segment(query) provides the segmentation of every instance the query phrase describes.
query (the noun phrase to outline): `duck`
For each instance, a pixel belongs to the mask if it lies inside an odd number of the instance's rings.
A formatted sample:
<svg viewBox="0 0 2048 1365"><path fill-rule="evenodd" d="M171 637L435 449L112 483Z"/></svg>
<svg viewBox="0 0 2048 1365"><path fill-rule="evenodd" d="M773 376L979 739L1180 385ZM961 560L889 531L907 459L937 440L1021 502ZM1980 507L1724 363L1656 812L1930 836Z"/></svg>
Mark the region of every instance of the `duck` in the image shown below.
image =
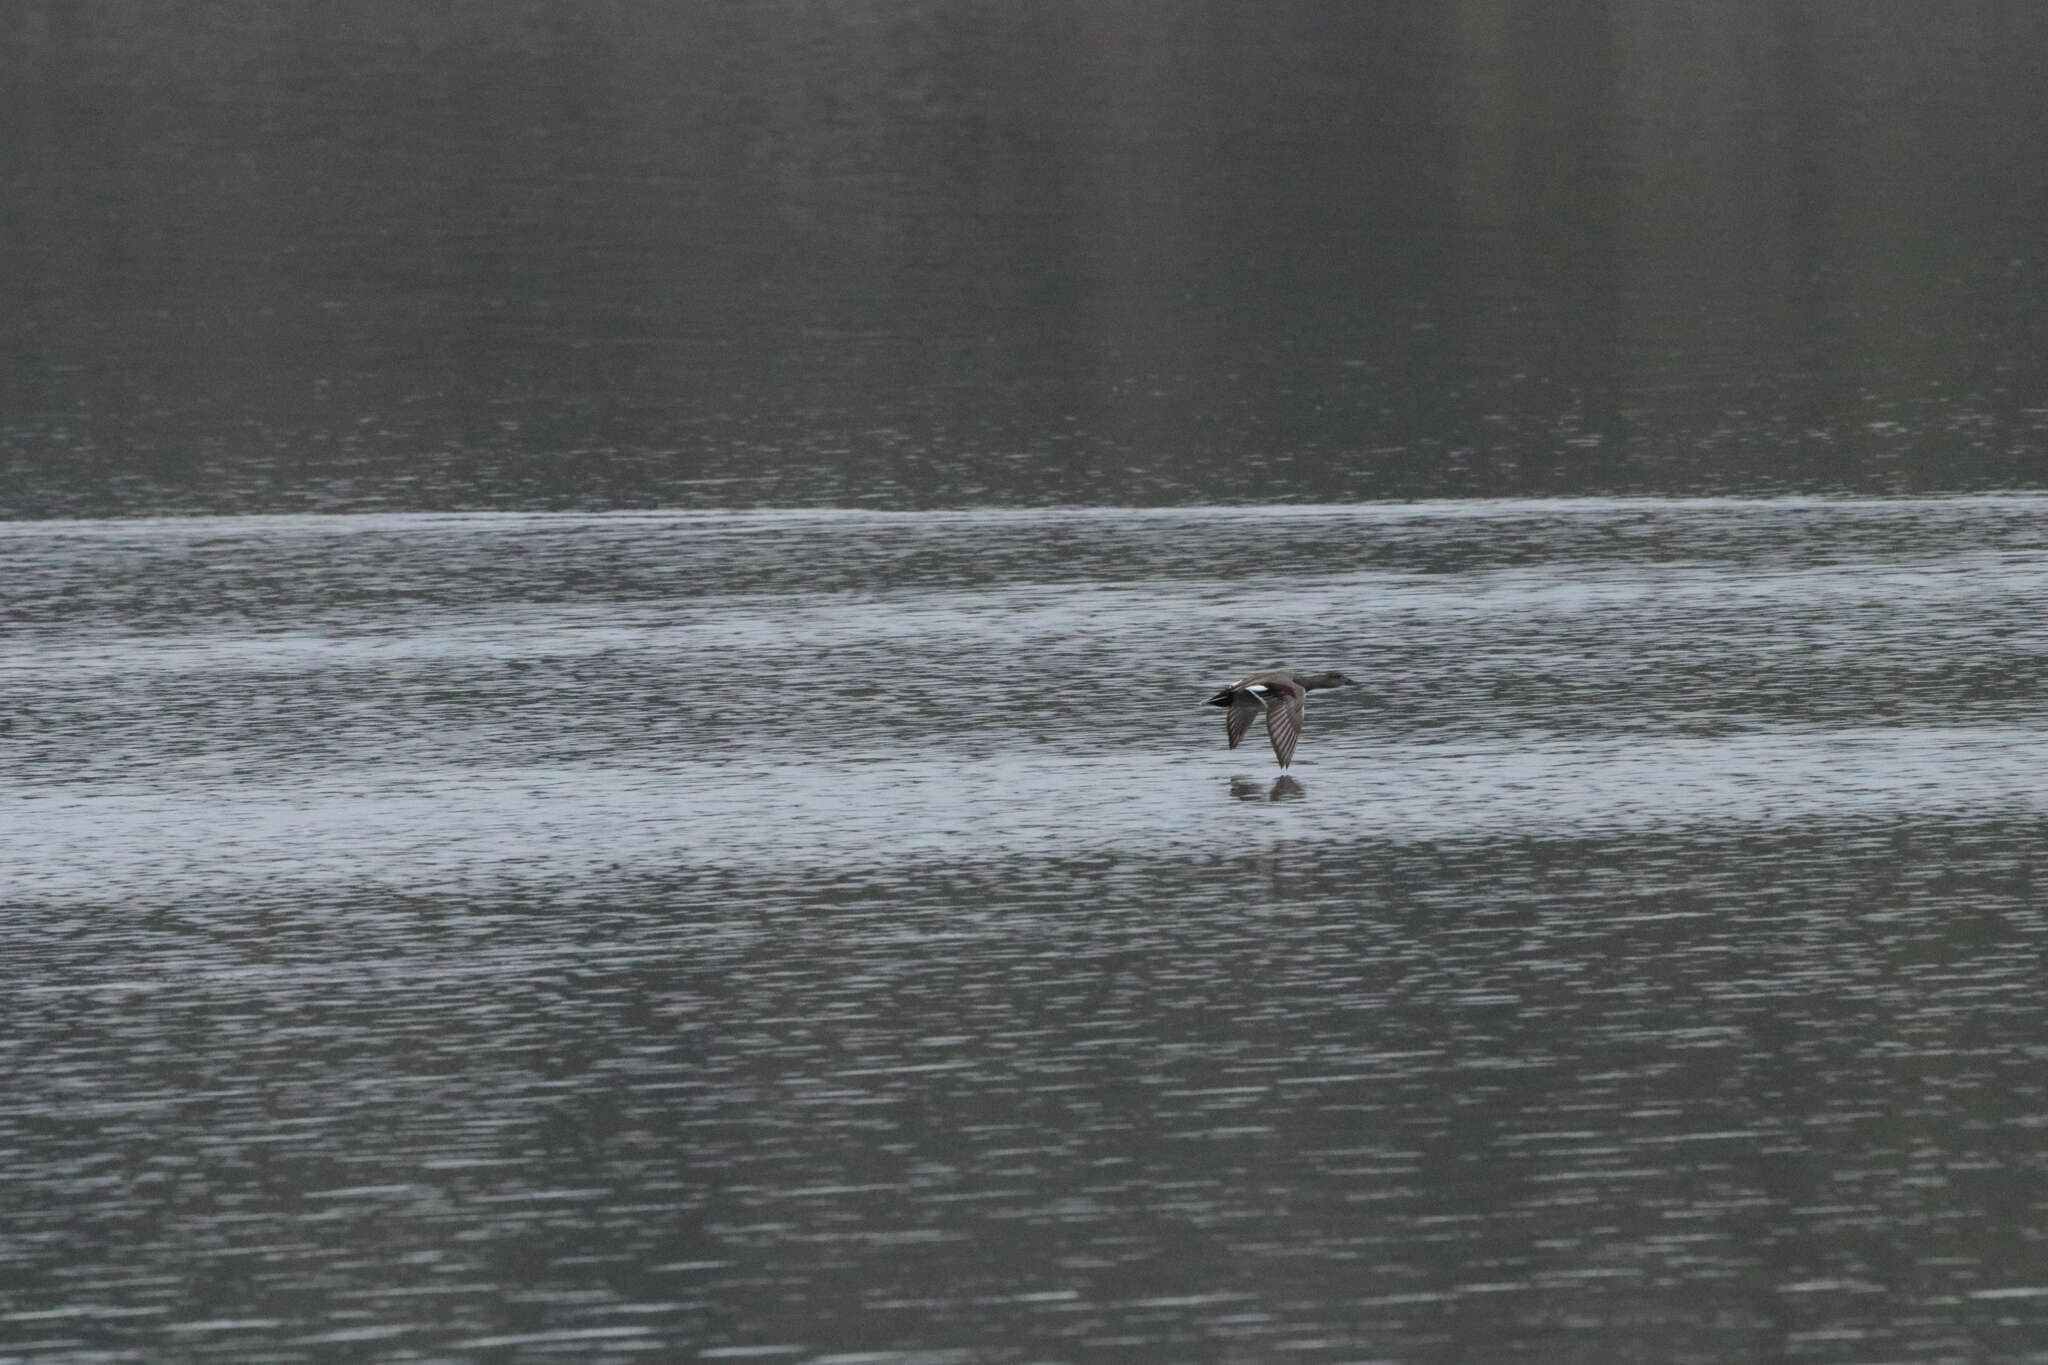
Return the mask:
<svg viewBox="0 0 2048 1365"><path fill-rule="evenodd" d="M1226 708L1226 733L1230 749L1236 749L1248 731L1254 717L1262 710L1266 713L1268 736L1280 767L1284 770L1290 766L1302 726L1307 691L1356 684L1355 680L1335 671L1307 674L1276 666L1253 674L1218 691L1203 704Z"/></svg>

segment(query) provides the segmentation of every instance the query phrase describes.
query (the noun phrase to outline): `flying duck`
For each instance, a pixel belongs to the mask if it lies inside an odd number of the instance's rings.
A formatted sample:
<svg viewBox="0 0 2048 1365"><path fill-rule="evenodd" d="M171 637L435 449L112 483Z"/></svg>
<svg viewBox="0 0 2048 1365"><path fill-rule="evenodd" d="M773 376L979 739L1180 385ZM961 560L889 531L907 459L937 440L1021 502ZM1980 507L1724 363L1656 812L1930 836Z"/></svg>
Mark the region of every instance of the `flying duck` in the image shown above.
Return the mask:
<svg viewBox="0 0 2048 1365"><path fill-rule="evenodd" d="M1253 674L1217 692L1205 704L1226 708L1226 730L1230 749L1237 748L1260 710L1266 713L1268 735L1281 769L1289 767L1302 727L1307 691L1354 684L1355 681L1336 671L1308 675L1279 667Z"/></svg>

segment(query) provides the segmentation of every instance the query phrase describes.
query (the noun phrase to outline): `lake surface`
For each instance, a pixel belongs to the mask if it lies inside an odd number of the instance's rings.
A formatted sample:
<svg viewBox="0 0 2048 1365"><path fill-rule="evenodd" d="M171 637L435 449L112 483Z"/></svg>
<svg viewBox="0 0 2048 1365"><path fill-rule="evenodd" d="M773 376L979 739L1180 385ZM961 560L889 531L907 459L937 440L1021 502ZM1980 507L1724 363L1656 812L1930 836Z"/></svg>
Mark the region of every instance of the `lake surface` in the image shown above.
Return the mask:
<svg viewBox="0 0 2048 1365"><path fill-rule="evenodd" d="M2029 0L1786 6L1745 0L1621 0L1571 7L1381 0L1119 0L592 3L25 3L0 58L0 517L343 511L1254 504L1451 496L1952 491L2048 487L2048 197L2042 194L2048 7Z"/></svg>
<svg viewBox="0 0 2048 1365"><path fill-rule="evenodd" d="M2048 735L2038 718L2048 635L2048 504L2007 495L1923 500L1584 500L1162 510L253 517L0 525L0 810L8 1028L0 1036L0 1354L19 1360L736 1359L863 1361L2039 1360L2048 1348L2048 1008L2037 865L2048 823ZM1208 690L1276 657L1362 680L1314 699L1289 781L1258 738L1230 753Z"/></svg>
<svg viewBox="0 0 2048 1365"><path fill-rule="evenodd" d="M1596 5L1092 0L612 4L22 0L0 47L0 1323L0 1363L775 1359L836 1365L2048 1361L2048 1027L2036 855L2048 830L2048 314L2047 5L1621 0ZM1362 680L1314 699L1291 774L1200 704L1220 683L1278 661Z"/></svg>

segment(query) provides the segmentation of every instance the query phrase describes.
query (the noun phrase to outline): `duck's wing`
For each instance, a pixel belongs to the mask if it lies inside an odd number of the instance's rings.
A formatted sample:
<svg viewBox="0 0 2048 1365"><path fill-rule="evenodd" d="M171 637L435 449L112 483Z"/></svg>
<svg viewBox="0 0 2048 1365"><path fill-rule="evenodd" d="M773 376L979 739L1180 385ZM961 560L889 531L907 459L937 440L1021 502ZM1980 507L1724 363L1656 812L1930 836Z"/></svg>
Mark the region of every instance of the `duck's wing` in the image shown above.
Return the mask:
<svg viewBox="0 0 2048 1365"><path fill-rule="evenodd" d="M1248 731L1254 718L1264 708L1256 693L1238 692L1232 695L1226 714L1226 727L1230 750L1237 748Z"/></svg>
<svg viewBox="0 0 2048 1365"><path fill-rule="evenodd" d="M1289 766L1298 740L1305 712L1305 695L1297 692L1292 694L1279 693L1272 696L1266 707L1269 738L1279 764L1283 769Z"/></svg>

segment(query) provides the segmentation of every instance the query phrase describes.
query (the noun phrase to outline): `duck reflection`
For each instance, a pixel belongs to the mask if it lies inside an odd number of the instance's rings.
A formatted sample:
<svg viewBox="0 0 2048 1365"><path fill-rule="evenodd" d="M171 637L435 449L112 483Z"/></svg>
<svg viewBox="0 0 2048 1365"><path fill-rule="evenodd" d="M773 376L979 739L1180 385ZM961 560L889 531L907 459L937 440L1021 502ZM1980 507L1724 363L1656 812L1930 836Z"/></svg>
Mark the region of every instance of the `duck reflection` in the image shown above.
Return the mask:
<svg viewBox="0 0 2048 1365"><path fill-rule="evenodd" d="M1232 778L1230 784L1230 794L1236 799L1254 801L1261 800L1276 801L1301 799L1306 796L1306 789L1299 781L1289 775L1282 775L1269 787L1260 780L1244 777Z"/></svg>

